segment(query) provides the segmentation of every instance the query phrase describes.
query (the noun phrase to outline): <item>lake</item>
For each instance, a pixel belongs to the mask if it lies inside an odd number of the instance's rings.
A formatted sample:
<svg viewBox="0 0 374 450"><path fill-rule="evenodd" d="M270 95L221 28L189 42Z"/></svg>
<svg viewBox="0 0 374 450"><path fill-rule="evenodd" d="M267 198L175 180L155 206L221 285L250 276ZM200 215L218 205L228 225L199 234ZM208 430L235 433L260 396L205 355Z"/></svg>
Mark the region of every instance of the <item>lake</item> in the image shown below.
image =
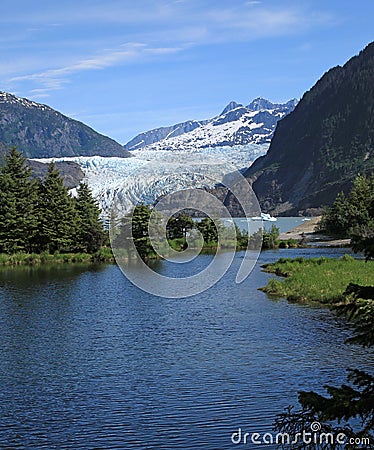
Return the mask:
<svg viewBox="0 0 374 450"><path fill-rule="evenodd" d="M230 221L232 220L240 229L248 231L251 235L258 230L262 226L264 230L269 231L274 225L279 229L280 233L286 232L303 223L303 217L278 217L276 221L265 221L242 218L229 219ZM222 219L226 225L230 223L227 219Z"/></svg>
<svg viewBox="0 0 374 450"><path fill-rule="evenodd" d="M114 264L95 267L71 266L0 269L0 327L1 333L0 366L0 447L15 449L210 449L235 449L230 436L241 427L245 432L271 433L274 419L287 405L295 403L299 389L317 389L328 382L333 384L344 381L347 367L366 368L374 363L374 353L343 342L352 332L345 320L335 317L328 309L290 304L284 300L274 301L258 290L272 275L262 272L259 265L286 256L337 256L347 253L347 249L284 249L262 252L250 277L238 286L234 281L243 253L238 252L228 273L215 286L201 294L185 299L164 299L145 293L131 284ZM158 270L173 276L173 264L158 262ZM207 263L212 255L201 255L195 264Z"/></svg>

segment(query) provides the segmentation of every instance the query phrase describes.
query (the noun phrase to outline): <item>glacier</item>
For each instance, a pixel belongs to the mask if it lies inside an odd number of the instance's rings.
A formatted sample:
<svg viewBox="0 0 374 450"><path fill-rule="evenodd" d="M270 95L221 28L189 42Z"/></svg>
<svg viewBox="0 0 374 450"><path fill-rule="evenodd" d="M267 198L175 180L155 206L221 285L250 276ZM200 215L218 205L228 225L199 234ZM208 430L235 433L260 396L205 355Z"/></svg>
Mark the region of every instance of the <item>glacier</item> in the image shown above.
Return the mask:
<svg viewBox="0 0 374 450"><path fill-rule="evenodd" d="M73 161L80 165L85 175L84 180L91 189L103 212L103 217L107 218L115 201L120 203L123 212L130 210L134 205L140 202L148 204L152 204L161 197L171 193L189 188L212 188L221 182L223 176L233 172L242 170L250 166L253 161L267 152L269 145L269 143L200 148L190 148L183 150L154 150L147 148L131 151L132 157L128 158L95 156L91 157L37 158L36 161L47 163L54 161ZM75 196L75 188L71 192Z"/></svg>

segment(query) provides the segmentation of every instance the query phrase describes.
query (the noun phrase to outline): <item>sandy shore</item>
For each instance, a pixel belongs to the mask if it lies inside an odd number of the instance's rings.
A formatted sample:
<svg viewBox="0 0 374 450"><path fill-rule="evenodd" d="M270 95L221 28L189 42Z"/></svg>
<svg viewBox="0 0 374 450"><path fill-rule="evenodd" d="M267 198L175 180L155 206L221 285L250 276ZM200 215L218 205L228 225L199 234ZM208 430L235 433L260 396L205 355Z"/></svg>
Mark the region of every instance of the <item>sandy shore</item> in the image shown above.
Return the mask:
<svg viewBox="0 0 374 450"><path fill-rule="evenodd" d="M301 243L308 245L308 244L318 246L344 247L350 245L350 239L336 239L326 235L320 234L314 231L322 216L312 217L310 221L306 221L294 228L285 233L281 233L278 240L285 241L289 239L294 239Z"/></svg>

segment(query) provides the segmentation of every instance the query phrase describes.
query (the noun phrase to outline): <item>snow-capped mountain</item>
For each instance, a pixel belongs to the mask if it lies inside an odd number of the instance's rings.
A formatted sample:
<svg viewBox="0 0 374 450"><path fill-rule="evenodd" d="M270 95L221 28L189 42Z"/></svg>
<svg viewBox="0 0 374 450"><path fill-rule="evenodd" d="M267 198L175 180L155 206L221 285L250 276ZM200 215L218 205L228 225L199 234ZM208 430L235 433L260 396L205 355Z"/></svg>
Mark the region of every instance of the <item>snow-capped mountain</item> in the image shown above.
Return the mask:
<svg viewBox="0 0 374 450"><path fill-rule="evenodd" d="M188 121L168 127L159 128L142 133L137 136L126 144L125 148L131 151L145 148L149 150L190 150L200 148L255 144L270 144L277 122L294 109L297 103L296 98L283 104L275 104L263 98L259 97L246 106L237 103L232 101L225 107L221 114L211 119L200 121Z"/></svg>
<svg viewBox="0 0 374 450"><path fill-rule="evenodd" d="M169 139L191 131L209 122L205 120L203 121L190 120L182 123L179 123L175 125L166 127L162 127L145 132L138 135L126 144L125 147L128 150L134 150L139 149L151 144L161 141L165 139Z"/></svg>
<svg viewBox="0 0 374 450"><path fill-rule="evenodd" d="M38 103L28 99L24 98L18 97L15 95L5 92L0 91L0 103L4 103L16 105L20 105L27 108L34 108L38 109L42 111L49 110L54 111L50 107L44 104ZM56 114L57 116L57 112L55 112Z"/></svg>

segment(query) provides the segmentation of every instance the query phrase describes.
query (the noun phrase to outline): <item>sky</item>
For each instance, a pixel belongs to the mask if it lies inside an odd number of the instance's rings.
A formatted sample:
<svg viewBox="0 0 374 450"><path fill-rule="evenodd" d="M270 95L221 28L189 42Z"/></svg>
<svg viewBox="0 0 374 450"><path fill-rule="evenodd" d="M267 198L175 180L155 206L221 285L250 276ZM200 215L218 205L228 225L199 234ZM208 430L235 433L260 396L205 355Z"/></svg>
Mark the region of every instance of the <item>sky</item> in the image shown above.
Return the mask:
<svg viewBox="0 0 374 450"><path fill-rule="evenodd" d="M331 67L343 64L373 40L374 0L368 0L142 0L32 0L1 0L0 27L0 90L46 104L59 111L82 122L124 144L140 132L192 119L204 119L217 116L231 100L244 104L260 96L277 103L300 97Z"/></svg>

